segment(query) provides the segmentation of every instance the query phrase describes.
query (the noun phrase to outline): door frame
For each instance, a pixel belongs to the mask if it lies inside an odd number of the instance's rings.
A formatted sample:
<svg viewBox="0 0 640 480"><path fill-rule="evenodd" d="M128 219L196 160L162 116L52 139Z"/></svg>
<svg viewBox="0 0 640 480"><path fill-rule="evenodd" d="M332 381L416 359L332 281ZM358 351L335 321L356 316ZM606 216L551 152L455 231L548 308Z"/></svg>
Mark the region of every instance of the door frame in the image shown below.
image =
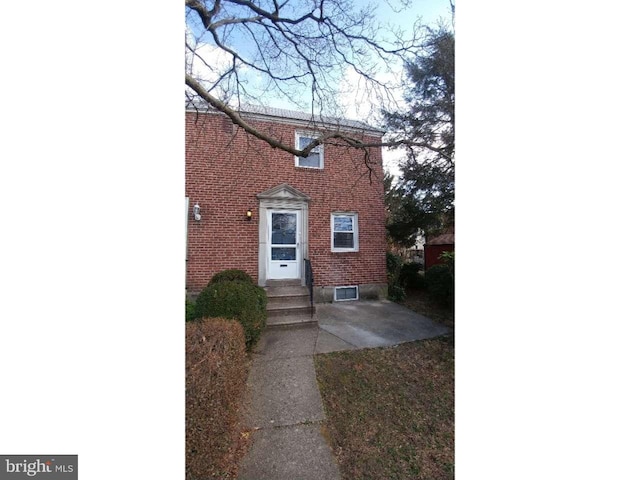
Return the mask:
<svg viewBox="0 0 640 480"><path fill-rule="evenodd" d="M259 202L259 244L258 267L258 285L265 286L268 279L268 263L270 259L269 244L269 221L270 211L277 210L299 210L299 222L298 231L300 232L299 245L300 264L298 269L301 285L304 285L304 259L308 257L308 205L311 198L287 184L282 184L257 195Z"/></svg>

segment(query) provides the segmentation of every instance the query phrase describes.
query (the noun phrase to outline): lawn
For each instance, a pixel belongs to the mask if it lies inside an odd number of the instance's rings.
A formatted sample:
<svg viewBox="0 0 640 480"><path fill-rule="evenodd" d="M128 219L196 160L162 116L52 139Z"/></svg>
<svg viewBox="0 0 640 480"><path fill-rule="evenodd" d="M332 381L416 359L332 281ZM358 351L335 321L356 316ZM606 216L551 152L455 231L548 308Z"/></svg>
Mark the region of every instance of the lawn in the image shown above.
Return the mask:
<svg viewBox="0 0 640 480"><path fill-rule="evenodd" d="M394 347L341 352L315 356L318 381L328 419L325 433L337 457L342 476L351 480L366 479L454 479L454 346L452 337L411 342Z"/></svg>
<svg viewBox="0 0 640 480"><path fill-rule="evenodd" d="M427 297L426 290L422 289L412 289L406 288L406 298L402 301L398 303L437 322L454 329L454 311L453 307L446 307L438 304Z"/></svg>

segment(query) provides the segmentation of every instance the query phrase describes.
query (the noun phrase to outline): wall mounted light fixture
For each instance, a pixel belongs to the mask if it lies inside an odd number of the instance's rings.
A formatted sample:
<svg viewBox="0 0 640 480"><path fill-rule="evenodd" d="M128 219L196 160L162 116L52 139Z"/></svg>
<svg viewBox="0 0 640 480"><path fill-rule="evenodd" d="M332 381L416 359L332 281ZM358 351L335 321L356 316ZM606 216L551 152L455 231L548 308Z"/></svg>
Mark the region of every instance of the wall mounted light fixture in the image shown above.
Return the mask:
<svg viewBox="0 0 640 480"><path fill-rule="evenodd" d="M201 220L200 207L198 203L196 203L193 208L194 219L197 221L199 221Z"/></svg>
<svg viewBox="0 0 640 480"><path fill-rule="evenodd" d="M246 220L249 221L252 219L252 210L250 209L249 208L246 212Z"/></svg>

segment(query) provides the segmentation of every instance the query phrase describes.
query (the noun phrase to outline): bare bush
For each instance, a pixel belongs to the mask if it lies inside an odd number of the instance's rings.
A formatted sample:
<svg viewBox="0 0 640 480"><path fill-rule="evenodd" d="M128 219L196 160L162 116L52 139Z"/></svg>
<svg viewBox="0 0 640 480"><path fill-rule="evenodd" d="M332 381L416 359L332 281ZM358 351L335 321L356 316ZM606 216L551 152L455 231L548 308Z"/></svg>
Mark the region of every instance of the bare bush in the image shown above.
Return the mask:
<svg viewBox="0 0 640 480"><path fill-rule="evenodd" d="M191 480L209 478L223 478L232 477L237 467L237 451L240 440L240 432L238 428L239 410L245 388L248 370L243 329L237 321L216 318L186 323L186 428L186 478Z"/></svg>

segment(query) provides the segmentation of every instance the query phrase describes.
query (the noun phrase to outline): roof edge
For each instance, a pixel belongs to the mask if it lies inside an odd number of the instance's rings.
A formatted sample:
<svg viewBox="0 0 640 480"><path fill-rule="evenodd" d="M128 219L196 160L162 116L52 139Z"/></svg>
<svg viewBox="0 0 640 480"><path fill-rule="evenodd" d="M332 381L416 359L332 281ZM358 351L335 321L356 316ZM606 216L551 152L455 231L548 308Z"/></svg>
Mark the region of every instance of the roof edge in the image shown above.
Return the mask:
<svg viewBox="0 0 640 480"><path fill-rule="evenodd" d="M313 118L309 113L289 111L310 117L306 120L285 115L281 115L248 111L244 110L237 111L245 118L263 121L283 123L303 127L309 129L322 129L333 128L339 131L346 131L367 134L372 136L381 137L386 134L385 130L372 127L356 120L342 119L330 117L328 118ZM200 109L192 104L186 105L186 111L202 114L224 115L224 113L210 107L206 109ZM361 125L348 125L343 122L348 122L361 123ZM280 111L287 112L285 109Z"/></svg>

